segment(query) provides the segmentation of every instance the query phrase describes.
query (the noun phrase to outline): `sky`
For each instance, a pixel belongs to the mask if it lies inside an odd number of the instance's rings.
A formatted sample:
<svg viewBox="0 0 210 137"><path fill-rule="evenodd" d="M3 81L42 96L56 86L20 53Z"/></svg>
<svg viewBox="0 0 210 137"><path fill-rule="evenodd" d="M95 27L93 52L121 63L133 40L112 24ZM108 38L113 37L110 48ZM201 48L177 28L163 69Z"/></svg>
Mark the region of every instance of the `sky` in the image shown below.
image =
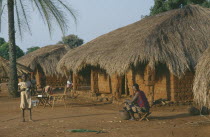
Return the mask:
<svg viewBox="0 0 210 137"><path fill-rule="evenodd" d="M77 26L74 22L70 15L69 18L69 29L66 35L73 34L77 35L84 40L85 43L90 41L104 34L119 28L135 22L140 20L142 16L149 15L150 8L154 5L154 0L62 0L68 2L71 6L76 12L77 16ZM37 12L32 12L30 15L30 24L32 32L32 35L26 32L22 40L21 41L20 37L17 32L16 39L16 44L22 48L25 52L29 48L33 46L37 46L41 47L49 45L54 44L61 40L62 36L63 36L60 30L57 26L54 26L52 36L50 37L47 27L41 20L41 18ZM8 40L8 32L6 20L7 20L7 15L4 14L2 19L3 21L1 28L0 37L4 37L7 42Z"/></svg>

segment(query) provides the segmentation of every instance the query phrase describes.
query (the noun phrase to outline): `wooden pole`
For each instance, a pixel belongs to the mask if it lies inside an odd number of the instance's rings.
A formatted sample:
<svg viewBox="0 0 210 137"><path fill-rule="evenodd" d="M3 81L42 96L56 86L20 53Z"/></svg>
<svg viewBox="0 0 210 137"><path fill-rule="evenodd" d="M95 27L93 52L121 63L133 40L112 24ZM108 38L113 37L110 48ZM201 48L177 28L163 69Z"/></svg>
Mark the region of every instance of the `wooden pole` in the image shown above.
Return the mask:
<svg viewBox="0 0 210 137"><path fill-rule="evenodd" d="M145 85L148 86L148 90L150 99L150 105L152 105L154 101L154 95L155 97L154 92L155 77L155 72L156 71L152 70L152 68L148 66L147 65L146 70Z"/></svg>
<svg viewBox="0 0 210 137"><path fill-rule="evenodd" d="M91 72L91 91L94 93L98 93L98 74L96 70L94 69L92 69Z"/></svg>
<svg viewBox="0 0 210 137"><path fill-rule="evenodd" d="M125 77L125 84L124 82L125 86L125 95L127 96L128 95L128 91L127 78L126 73L124 77Z"/></svg>
<svg viewBox="0 0 210 137"><path fill-rule="evenodd" d="M73 74L73 89L74 91L78 89L78 84L77 80L78 76L75 74Z"/></svg>

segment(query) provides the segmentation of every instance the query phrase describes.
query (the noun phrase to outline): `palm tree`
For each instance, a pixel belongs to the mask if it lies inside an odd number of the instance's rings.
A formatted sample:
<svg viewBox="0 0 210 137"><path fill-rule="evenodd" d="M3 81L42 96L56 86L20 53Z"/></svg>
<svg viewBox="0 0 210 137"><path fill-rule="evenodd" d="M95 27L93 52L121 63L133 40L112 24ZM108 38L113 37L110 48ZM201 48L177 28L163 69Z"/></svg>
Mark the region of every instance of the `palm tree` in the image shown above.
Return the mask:
<svg viewBox="0 0 210 137"><path fill-rule="evenodd" d="M5 7L7 7L8 20L9 42L9 55L10 65L9 84L9 88L10 94L14 97L18 96L17 95L18 85L17 86L18 80L17 76L16 59L16 55L15 32L16 34L15 25L16 25L20 36L22 37L23 32L27 29L29 33L31 33L29 19L30 10L35 9L38 11L43 20L47 25L50 35L52 31L52 25L54 22L57 23L61 30L64 35L66 33L65 32L68 28L68 24L67 26L68 21L66 17L66 13L70 14L72 18L73 17L74 21L76 21L76 17L73 10L62 0L0 0L0 16L1 16L3 12ZM1 20L0 18L0 22L1 24ZM16 24L15 23L16 20Z"/></svg>

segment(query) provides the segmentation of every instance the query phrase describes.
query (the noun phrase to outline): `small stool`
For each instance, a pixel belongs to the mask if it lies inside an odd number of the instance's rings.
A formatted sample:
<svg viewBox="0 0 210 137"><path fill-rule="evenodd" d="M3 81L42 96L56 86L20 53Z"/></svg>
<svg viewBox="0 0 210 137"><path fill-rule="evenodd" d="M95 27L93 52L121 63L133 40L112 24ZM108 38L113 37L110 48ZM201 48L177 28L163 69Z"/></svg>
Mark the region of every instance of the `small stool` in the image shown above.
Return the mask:
<svg viewBox="0 0 210 137"><path fill-rule="evenodd" d="M138 113L139 115L139 119L140 117L139 121L141 121L145 119L145 120L149 121L149 119L147 117L152 113L150 112L147 112L143 113Z"/></svg>

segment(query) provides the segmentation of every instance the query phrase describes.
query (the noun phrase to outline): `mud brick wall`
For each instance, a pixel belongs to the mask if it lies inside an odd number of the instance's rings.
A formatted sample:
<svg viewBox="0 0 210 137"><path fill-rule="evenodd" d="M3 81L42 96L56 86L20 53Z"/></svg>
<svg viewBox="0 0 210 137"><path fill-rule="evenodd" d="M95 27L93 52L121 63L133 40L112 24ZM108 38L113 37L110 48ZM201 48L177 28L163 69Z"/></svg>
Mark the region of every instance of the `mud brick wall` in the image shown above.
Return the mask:
<svg viewBox="0 0 210 137"><path fill-rule="evenodd" d="M145 92L146 95L148 95L148 88L149 87L145 86L144 81L144 77L143 79L142 75L134 73L134 72L133 70L129 70L126 75L127 80L128 88L130 95L131 95L135 94L133 92L133 84L135 83L139 84L141 90Z"/></svg>
<svg viewBox="0 0 210 137"><path fill-rule="evenodd" d="M116 74L111 76L111 81L110 86L111 84L111 89L110 89L113 96L117 99L119 99L123 93L121 92L125 91L125 87L122 85L125 85L125 81L123 81L123 78L126 78L124 76L120 76Z"/></svg>
<svg viewBox="0 0 210 137"><path fill-rule="evenodd" d="M115 75L113 75L109 78L111 78L111 84L110 82L111 86L111 91L114 95L117 90L117 83L118 85L117 76Z"/></svg>
<svg viewBox="0 0 210 137"><path fill-rule="evenodd" d="M133 92L132 87L134 83L135 79L133 73L133 71L131 70L129 70L126 75L127 83L128 87L129 95L133 95Z"/></svg>
<svg viewBox="0 0 210 137"><path fill-rule="evenodd" d="M130 94L131 95L133 94L132 87L133 84L135 83L139 84L141 90L144 91L149 101L150 99L151 101L151 96L152 96L150 92L150 91L152 87L147 85L145 81L145 80L147 76L147 75L146 71L142 72L137 72L141 70L136 70L136 72L135 72L131 70L129 70L126 75L128 81L128 85ZM168 99L168 95L170 95L169 91L167 89L167 76L162 76L161 78L157 79L155 79L154 90L154 100L160 99L160 98L164 99ZM168 84L170 84L169 82Z"/></svg>
<svg viewBox="0 0 210 137"><path fill-rule="evenodd" d="M49 85L53 87L62 87L66 86L67 78L60 75L58 76L46 76L46 85Z"/></svg>
<svg viewBox="0 0 210 137"><path fill-rule="evenodd" d="M123 83L118 83L122 81L119 81L121 77L120 77L116 75L114 75L110 76L105 73L100 71L101 70L92 70L91 73L91 88L92 92L99 93L111 94L115 94L115 92L119 92L119 90L122 90L120 86L119 85Z"/></svg>
<svg viewBox="0 0 210 137"><path fill-rule="evenodd" d="M139 74L135 74L135 81L138 85L139 83L140 89L140 90L144 91L144 92L148 98L149 95L149 90L148 86L145 85L144 81L144 77L143 76Z"/></svg>
<svg viewBox="0 0 210 137"><path fill-rule="evenodd" d="M8 84L7 82L2 82L4 83L0 83L0 95L4 96L8 96L9 95Z"/></svg>
<svg viewBox="0 0 210 137"><path fill-rule="evenodd" d="M163 76L163 77L155 81L154 90L154 98L155 100L163 98L161 99L169 99L168 96L169 92L168 94L169 91L167 91L167 80L166 76Z"/></svg>
<svg viewBox="0 0 210 137"><path fill-rule="evenodd" d="M192 72L187 72L186 75L179 79L173 75L168 72L164 73L160 76L156 75L156 76L152 85L148 84L148 74L145 68L145 71L140 73L141 69L137 70L129 70L126 74L125 76L127 80L127 84L129 92L128 91L129 95L133 95L133 91L132 87L134 83L136 83L140 85L140 89L144 91L149 101L153 100L152 99L152 95L151 92L154 87L154 100L161 99L167 99L173 101L191 101L193 98L192 89L192 85L194 76ZM121 89L123 89L119 87L119 80L120 78L116 75L109 76L105 73L102 73L99 71L96 76L97 82L95 87L93 88L98 88L94 91L98 91L98 93L112 94L115 95L115 92ZM93 78L91 82L92 84L93 82Z"/></svg>
<svg viewBox="0 0 210 137"><path fill-rule="evenodd" d="M180 79L172 75L170 79L171 81L171 100L174 101L192 101L193 99L192 84L193 84L194 74L193 72L186 72L186 74Z"/></svg>
<svg viewBox="0 0 210 137"><path fill-rule="evenodd" d="M98 87L99 93L111 93L110 88L110 83L109 85L110 81L108 80L110 80L109 76L107 74L99 72L98 75Z"/></svg>

